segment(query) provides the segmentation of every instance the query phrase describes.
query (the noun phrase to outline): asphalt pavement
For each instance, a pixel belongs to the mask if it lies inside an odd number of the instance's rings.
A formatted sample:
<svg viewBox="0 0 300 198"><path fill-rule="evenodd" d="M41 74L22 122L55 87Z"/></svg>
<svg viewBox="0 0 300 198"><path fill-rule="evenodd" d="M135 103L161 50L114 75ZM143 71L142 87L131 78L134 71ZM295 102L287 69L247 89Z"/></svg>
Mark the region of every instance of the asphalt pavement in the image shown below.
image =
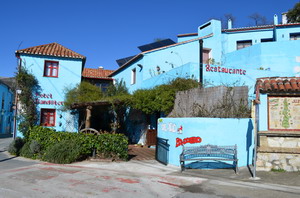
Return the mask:
<svg viewBox="0 0 300 198"><path fill-rule="evenodd" d="M191 197L205 197L209 198L222 197L265 197L270 198L283 197L296 198L300 197L300 176L299 172L256 172L260 180L253 180L247 167L240 167L239 174L235 174L234 170L230 169L203 170L188 169L182 173L179 167L170 165L166 166L161 164L154 160L144 160L136 161L132 160L127 162L87 161L64 165L53 164L17 157L11 156L6 150L11 139L0 139L0 198L5 197L11 198L18 197L126 197L176 197L180 198Z"/></svg>

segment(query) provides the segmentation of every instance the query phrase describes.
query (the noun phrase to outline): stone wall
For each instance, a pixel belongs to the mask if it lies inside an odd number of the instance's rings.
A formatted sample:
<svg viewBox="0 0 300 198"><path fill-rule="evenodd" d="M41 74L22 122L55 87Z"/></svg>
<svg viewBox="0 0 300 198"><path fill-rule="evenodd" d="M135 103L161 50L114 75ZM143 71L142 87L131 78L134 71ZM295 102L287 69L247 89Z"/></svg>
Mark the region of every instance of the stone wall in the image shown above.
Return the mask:
<svg viewBox="0 0 300 198"><path fill-rule="evenodd" d="M257 170L260 171L269 171L273 169L279 170L277 169L282 169L286 171L300 171L300 154L279 153L274 153L258 152L257 157Z"/></svg>
<svg viewBox="0 0 300 198"><path fill-rule="evenodd" d="M282 169L286 171L300 171L300 133L294 132L275 131L270 132L269 131L265 132L259 132L259 140L260 140L258 149L257 158L257 170L268 171L275 169Z"/></svg>

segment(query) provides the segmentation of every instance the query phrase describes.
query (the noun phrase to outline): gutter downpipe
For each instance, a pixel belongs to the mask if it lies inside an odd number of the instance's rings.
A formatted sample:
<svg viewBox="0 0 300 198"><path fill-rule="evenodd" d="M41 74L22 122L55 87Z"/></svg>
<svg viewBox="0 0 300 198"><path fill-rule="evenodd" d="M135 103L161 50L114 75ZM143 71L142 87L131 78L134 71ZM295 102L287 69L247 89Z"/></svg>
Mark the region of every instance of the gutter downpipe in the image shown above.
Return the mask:
<svg viewBox="0 0 300 198"><path fill-rule="evenodd" d="M203 83L203 39L200 39L199 42L199 64L200 68L199 77L199 82L201 85L202 87Z"/></svg>

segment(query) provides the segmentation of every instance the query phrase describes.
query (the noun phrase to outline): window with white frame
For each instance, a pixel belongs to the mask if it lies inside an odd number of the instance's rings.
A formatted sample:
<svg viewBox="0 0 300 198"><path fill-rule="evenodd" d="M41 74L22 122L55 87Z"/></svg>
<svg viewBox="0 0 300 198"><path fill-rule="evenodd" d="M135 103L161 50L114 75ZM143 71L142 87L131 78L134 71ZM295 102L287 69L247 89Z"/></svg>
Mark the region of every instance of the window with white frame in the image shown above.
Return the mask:
<svg viewBox="0 0 300 198"><path fill-rule="evenodd" d="M136 82L136 68L134 68L133 70L132 68L131 75L131 84L135 84Z"/></svg>
<svg viewBox="0 0 300 198"><path fill-rule="evenodd" d="M47 77L58 77L59 62L57 61L47 61L46 59L44 69L44 76Z"/></svg>
<svg viewBox="0 0 300 198"><path fill-rule="evenodd" d="M41 122L40 120L41 126L55 126L55 109L41 109Z"/></svg>

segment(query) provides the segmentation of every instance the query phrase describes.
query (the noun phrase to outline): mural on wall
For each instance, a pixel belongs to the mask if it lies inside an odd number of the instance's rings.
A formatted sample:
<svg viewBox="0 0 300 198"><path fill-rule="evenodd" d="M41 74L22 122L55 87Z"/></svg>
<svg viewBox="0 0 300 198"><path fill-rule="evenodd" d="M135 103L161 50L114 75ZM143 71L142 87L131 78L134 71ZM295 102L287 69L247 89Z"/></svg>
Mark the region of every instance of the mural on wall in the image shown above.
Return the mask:
<svg viewBox="0 0 300 198"><path fill-rule="evenodd" d="M202 141L203 140L199 137L187 137L189 138L184 138L183 140L180 138L176 138L176 147L186 145L184 144L191 143L189 144L201 143Z"/></svg>
<svg viewBox="0 0 300 198"><path fill-rule="evenodd" d="M268 98L268 102L269 112L268 110L269 118L269 130L295 130L300 131L300 97L270 97Z"/></svg>

